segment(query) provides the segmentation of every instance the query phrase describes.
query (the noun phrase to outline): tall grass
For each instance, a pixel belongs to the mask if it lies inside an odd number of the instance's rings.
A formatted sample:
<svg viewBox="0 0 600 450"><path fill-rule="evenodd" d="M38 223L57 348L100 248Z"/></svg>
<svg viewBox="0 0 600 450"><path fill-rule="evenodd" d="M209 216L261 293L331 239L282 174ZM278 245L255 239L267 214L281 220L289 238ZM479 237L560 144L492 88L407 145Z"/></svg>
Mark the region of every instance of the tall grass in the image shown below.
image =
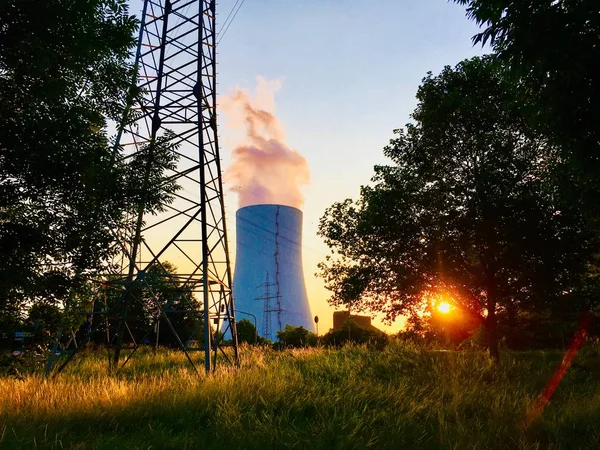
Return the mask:
<svg viewBox="0 0 600 450"><path fill-rule="evenodd" d="M82 356L55 380L33 375L23 380L0 378L0 448L155 449L269 449L273 448L342 449L384 448L389 449L474 449L503 448L546 449L598 448L600 444L600 362L598 348L589 348L580 354L541 416L527 427L526 417L561 359L560 352L506 354L500 367L494 367L483 353L427 352L395 341L383 351L351 346L339 350L317 349L277 352L267 349L243 347L243 368L236 370L222 366L213 376L205 377L190 370L182 354L173 352L140 352L118 376L108 376L106 361L99 352Z"/></svg>

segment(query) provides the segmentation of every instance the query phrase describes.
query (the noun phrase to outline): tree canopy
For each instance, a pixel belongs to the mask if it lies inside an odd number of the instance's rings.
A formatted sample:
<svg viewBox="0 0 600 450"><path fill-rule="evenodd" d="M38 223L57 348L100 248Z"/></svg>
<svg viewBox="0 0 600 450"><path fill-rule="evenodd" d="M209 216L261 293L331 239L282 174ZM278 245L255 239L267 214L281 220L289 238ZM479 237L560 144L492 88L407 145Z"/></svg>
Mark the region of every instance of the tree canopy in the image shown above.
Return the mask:
<svg viewBox="0 0 600 450"><path fill-rule="evenodd" d="M595 217L593 226L597 229L600 212L597 199L600 194L600 128L597 124L597 119L600 115L600 69L598 63L600 59L600 5L597 1L581 0L454 0L467 6L467 15L478 23L484 29L473 38L475 43L490 43L498 56L510 70L515 86L523 102L528 104L528 120L560 147L562 157L568 159L575 173L562 188L570 191L570 201L579 201L586 214Z"/></svg>
<svg viewBox="0 0 600 450"><path fill-rule="evenodd" d="M243 343L255 344L258 343L258 337L257 330L254 324L247 318L244 318L237 322L237 326L238 342Z"/></svg>
<svg viewBox="0 0 600 450"><path fill-rule="evenodd" d="M136 213L142 195L146 196L143 203L147 211L156 212L175 188L174 184L162 183L162 173L176 162L172 149L160 142L153 143L153 152L143 151L126 161L120 157L122 149L115 149L109 137L109 124L122 121L127 101L139 93L131 88L135 73L132 57L138 23L128 12L125 0L66 1L62 0L31 1L9 0L0 4L0 311L5 323L17 323L22 315L24 305L41 298L48 302L67 302L80 290L86 290L86 278L103 269L118 248L113 245L119 232L129 226L128 215ZM141 166L145 164L151 154L151 189L140 190Z"/></svg>
<svg viewBox="0 0 600 450"><path fill-rule="evenodd" d="M285 328L277 331L278 345L283 348L290 347L297 348L313 346L317 345L317 336L313 333L301 326L294 326L286 324Z"/></svg>
<svg viewBox="0 0 600 450"><path fill-rule="evenodd" d="M129 300L126 320L128 324L127 341L131 337L137 342L143 342L173 347L179 347L178 337L184 344L192 339L200 343L204 342L204 330L202 306L190 288L185 285L185 278L178 275L176 266L168 261L161 261L153 264L129 286ZM108 334L111 340L117 330L118 321L106 319L114 312L123 309L125 282L120 276L106 281L101 293L96 300L92 328L95 332L93 340L98 343L106 343Z"/></svg>
<svg viewBox="0 0 600 450"><path fill-rule="evenodd" d="M335 253L321 267L321 273L333 294L332 303L385 312L388 318L419 313L425 294L447 294L456 306L484 323L490 337L490 353L497 358L496 315L500 312L578 306L583 300L576 288L585 268L582 256L587 250L577 213L560 209L556 200L556 187L552 182L556 168L555 147L527 125L516 90L502 67L493 56L465 60L454 68L446 67L437 77L429 73L417 92L418 105L412 116L414 122L395 132L396 136L384 150L394 165L375 167L374 185L362 187L359 201L346 200L332 205L321 219L319 233Z"/></svg>

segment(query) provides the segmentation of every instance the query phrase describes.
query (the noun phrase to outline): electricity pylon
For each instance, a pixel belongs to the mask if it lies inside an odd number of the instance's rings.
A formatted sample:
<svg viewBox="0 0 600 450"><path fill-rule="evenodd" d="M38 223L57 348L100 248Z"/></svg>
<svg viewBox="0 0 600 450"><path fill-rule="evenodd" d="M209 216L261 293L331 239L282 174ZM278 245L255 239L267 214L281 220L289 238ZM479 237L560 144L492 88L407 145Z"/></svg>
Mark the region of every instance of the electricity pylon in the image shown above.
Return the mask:
<svg viewBox="0 0 600 450"><path fill-rule="evenodd" d="M229 336L233 362L238 363L238 346L222 183L217 128L216 97L216 27L215 0L144 0L136 59L137 75L136 86L142 93L129 106L117 135L116 154L126 161L143 155L148 164L140 169L141 193L137 213L131 219L131 235L119 242L121 248L118 268L105 281L119 298L110 310L98 312L113 323L109 327L112 367L119 368L122 348L132 349L124 363L139 346L128 323L135 320L135 303L145 302L142 310L150 305L155 318L164 320L192 365L191 350L203 350L205 370L210 371L219 351L229 359L223 347L225 338ZM155 190L151 167L159 145L173 149L177 157L177 164L167 164L161 181L180 186L169 201L162 203L160 212L149 213L145 203ZM186 336L170 322L169 311L175 303L186 306L182 309L188 317L196 316L204 324L204 345L197 348L194 332ZM177 274L167 271L163 265L166 259L180 268ZM167 283L169 298L165 299L165 290L156 292ZM145 340L153 328L153 323L141 340Z"/></svg>
<svg viewBox="0 0 600 450"><path fill-rule="evenodd" d="M283 311L280 300L281 296L279 293L279 287L277 282L270 282L268 271L266 275L266 282L258 287L264 288L264 294L254 299L263 302L263 326L262 333L264 337L273 340L271 324L271 314L276 313L278 324L278 330L282 330L281 321L281 314ZM271 288L276 286L276 294L271 293ZM276 300L277 305L273 306L270 301L274 299Z"/></svg>

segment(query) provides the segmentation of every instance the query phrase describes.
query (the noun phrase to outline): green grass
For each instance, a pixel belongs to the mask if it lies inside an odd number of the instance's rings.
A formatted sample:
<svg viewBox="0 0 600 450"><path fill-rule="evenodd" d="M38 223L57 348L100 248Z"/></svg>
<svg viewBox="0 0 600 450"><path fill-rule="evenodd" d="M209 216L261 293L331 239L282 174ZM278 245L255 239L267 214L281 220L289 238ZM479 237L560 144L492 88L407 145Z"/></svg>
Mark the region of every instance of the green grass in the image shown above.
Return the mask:
<svg viewBox="0 0 600 450"><path fill-rule="evenodd" d="M362 347L347 347L340 350L314 349L279 352L243 347L243 367L239 370L223 367L212 377L199 376L190 370L181 354L165 351L153 356L151 351L139 353L119 376L108 376L102 353L86 354L53 381L35 375L20 381L7 378L0 379L0 448L155 449L266 449L286 448L313 449L491 449L600 448L600 349L591 347L582 351L541 416L527 427L526 422L538 397L563 356L558 352L505 353L501 367L494 367L485 355L477 353L428 352L394 341L383 352Z"/></svg>

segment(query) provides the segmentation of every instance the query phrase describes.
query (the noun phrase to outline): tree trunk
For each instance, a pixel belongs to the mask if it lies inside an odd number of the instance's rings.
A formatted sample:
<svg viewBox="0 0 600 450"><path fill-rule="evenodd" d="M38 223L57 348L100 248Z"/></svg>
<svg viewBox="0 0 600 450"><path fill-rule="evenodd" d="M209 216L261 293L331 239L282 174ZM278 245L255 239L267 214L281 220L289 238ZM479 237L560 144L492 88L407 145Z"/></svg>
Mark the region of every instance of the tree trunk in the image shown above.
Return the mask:
<svg viewBox="0 0 600 450"><path fill-rule="evenodd" d="M507 307L508 330L507 343L510 349L514 349L517 344L517 340L515 336L516 330L517 329L516 322L516 312L514 304L511 301Z"/></svg>
<svg viewBox="0 0 600 450"><path fill-rule="evenodd" d="M486 327L488 335L488 346L489 354L496 364L498 364L500 360L499 350L498 345L497 326L496 309L496 302L493 298L489 298L487 304L487 308L488 312L486 322Z"/></svg>

